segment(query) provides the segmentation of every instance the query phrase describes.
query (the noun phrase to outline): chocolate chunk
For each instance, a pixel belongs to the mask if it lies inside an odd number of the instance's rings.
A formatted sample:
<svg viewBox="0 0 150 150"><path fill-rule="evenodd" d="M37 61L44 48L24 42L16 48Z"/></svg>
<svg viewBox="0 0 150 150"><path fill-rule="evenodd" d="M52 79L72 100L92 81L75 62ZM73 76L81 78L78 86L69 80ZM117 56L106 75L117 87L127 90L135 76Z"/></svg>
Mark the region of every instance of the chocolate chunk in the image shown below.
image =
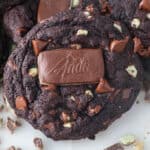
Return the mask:
<svg viewBox="0 0 150 150"><path fill-rule="evenodd" d="M135 53L138 52L143 48L141 40L138 38L136 37L133 39L134 43L134 51Z"/></svg>
<svg viewBox="0 0 150 150"><path fill-rule="evenodd" d="M37 40L32 40L32 43L35 55L38 56L41 51L45 48L48 43L47 41Z"/></svg>
<svg viewBox="0 0 150 150"><path fill-rule="evenodd" d="M57 0L40 0L39 4L38 13L38 22L42 22L41 21L50 17L54 15L59 12L63 11L67 9L69 9L70 4L70 0L59 0L61 1Z"/></svg>
<svg viewBox="0 0 150 150"><path fill-rule="evenodd" d="M97 94L98 93L102 93L113 92L114 91L114 87L113 89L109 84L108 81L102 78L101 78L99 83L96 89Z"/></svg>
<svg viewBox="0 0 150 150"><path fill-rule="evenodd" d="M146 11L150 11L150 0L142 0L139 5L139 8L145 10Z"/></svg>
<svg viewBox="0 0 150 150"><path fill-rule="evenodd" d="M16 108L19 110L25 110L27 107L27 103L26 99L22 96L18 96L16 99L15 104L16 104Z"/></svg>
<svg viewBox="0 0 150 150"><path fill-rule="evenodd" d="M128 42L129 38L129 37L124 38L126 39L120 40L113 40L110 45L110 51L113 52L123 52Z"/></svg>
<svg viewBox="0 0 150 150"><path fill-rule="evenodd" d="M44 90L55 91L56 90L56 86L54 84L50 84L47 86L43 86L42 89Z"/></svg>
<svg viewBox="0 0 150 150"><path fill-rule="evenodd" d="M136 37L132 40L134 40L134 52L135 52L144 57L149 57L150 55L150 47L146 48L148 49L144 48L144 46L142 44L141 40L138 38Z"/></svg>
<svg viewBox="0 0 150 150"><path fill-rule="evenodd" d="M59 49L55 50L43 52L42 51L38 57L39 81L40 80L40 85L47 85L51 84L62 85L72 84L76 85L81 84L95 83L99 82L100 78L103 78L104 74L104 64L103 60L102 51L101 49L82 49L78 50L68 49Z"/></svg>

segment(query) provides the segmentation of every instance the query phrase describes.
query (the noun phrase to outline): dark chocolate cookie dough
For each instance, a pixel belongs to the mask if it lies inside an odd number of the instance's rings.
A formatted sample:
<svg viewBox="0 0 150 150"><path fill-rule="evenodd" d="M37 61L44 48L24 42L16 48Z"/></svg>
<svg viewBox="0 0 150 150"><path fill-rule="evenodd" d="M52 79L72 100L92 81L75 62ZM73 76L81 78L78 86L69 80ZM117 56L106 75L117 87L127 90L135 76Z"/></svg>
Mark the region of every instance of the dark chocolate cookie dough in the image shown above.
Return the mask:
<svg viewBox="0 0 150 150"><path fill-rule="evenodd" d="M4 79L4 89L6 98L17 115L27 120L33 127L42 131L47 136L57 140L89 138L93 137L98 132L107 128L110 124L124 113L130 109L138 94L141 86L142 78L142 68L138 56L133 52L134 44L126 27L120 22L116 22L108 17L101 16L96 13L96 9L91 6L87 6L82 9L78 8L59 13L55 16L35 26L20 43L10 56L5 68Z"/></svg>

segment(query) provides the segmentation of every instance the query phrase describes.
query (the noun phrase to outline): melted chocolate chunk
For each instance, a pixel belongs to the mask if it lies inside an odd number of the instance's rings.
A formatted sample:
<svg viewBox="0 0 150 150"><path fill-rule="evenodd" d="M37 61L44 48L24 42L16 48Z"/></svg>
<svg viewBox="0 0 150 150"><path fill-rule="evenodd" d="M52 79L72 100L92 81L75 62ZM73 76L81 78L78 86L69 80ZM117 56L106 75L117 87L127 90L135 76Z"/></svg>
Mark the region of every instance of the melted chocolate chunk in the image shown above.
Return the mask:
<svg viewBox="0 0 150 150"><path fill-rule="evenodd" d="M70 0L59 0L61 1L57 0L40 0L39 4L38 13L38 22L42 22L41 21L50 17L61 11L63 11L67 9L69 9L70 4Z"/></svg>
<svg viewBox="0 0 150 150"><path fill-rule="evenodd" d="M113 40L111 43L110 48L111 52L119 52L117 53L122 52L123 52L129 40L129 37L124 38L126 39L120 40Z"/></svg>
<svg viewBox="0 0 150 150"><path fill-rule="evenodd" d="M32 43L35 55L38 56L41 51L45 48L48 43L48 41L36 40L32 40Z"/></svg>
<svg viewBox="0 0 150 150"><path fill-rule="evenodd" d="M146 11L150 11L150 0L142 0L140 4L139 3L139 8L145 10Z"/></svg>

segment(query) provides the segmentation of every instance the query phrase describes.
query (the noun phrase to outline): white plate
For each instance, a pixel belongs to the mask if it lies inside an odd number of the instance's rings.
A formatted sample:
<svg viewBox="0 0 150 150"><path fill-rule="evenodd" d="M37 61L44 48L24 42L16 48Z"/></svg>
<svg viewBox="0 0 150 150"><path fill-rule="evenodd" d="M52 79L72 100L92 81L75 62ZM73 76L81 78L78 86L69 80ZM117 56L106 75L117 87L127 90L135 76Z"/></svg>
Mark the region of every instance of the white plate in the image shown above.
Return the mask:
<svg viewBox="0 0 150 150"><path fill-rule="evenodd" d="M138 101L140 101L139 105L135 103L131 110L129 111L116 121L106 130L96 135L96 139L94 140L88 140L88 139L73 141L62 141L56 142L44 136L41 132L34 129L27 122L22 120L22 126L16 130L14 134L12 136L10 133L7 129L0 129L0 140L1 138L0 150L6 150L10 145L14 145L22 148L22 150L36 150L33 144L33 138L35 137L39 137L43 139L44 145L44 150L102 150L112 144L117 142L122 136L127 134L131 134L135 135L138 139L144 141L145 146L144 150L150 150L150 135L146 133L150 131L150 103L144 101L143 98L144 93L142 91L141 93L138 97ZM5 113L1 114L0 115L4 117L9 116L14 117L13 113L8 113L8 115L5 111ZM2 96L1 99L2 101Z"/></svg>

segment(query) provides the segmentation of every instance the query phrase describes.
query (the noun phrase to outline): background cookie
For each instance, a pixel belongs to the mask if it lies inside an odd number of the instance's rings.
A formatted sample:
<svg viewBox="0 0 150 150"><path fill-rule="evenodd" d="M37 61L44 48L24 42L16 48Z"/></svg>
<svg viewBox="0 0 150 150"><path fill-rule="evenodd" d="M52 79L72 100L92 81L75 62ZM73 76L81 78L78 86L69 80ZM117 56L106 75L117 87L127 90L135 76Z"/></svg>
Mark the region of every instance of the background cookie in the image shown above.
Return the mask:
<svg viewBox="0 0 150 150"><path fill-rule="evenodd" d="M21 4L13 7L5 12L5 13L3 17L3 21L5 29L7 33L12 39L15 43L18 43L25 34L36 24L37 8L38 4L38 0L30 1L28 0Z"/></svg>
<svg viewBox="0 0 150 150"><path fill-rule="evenodd" d="M141 87L142 75L142 68L138 56L133 53L133 43L130 39L130 35L126 27L121 23L116 22L107 17L103 17L96 13L96 9L88 6L81 10L80 8L56 14L56 16L44 21L33 28L21 42L10 56L5 68L4 83L5 94L8 101L18 116L24 118L29 122L37 129L41 130L45 135L56 140L69 139L78 139L88 137L92 138L98 131L106 129L110 124L130 108L134 102ZM47 65L52 67L52 71L48 70L42 71ZM90 75L96 67L100 68L94 74ZM67 64L70 69L66 71L63 66ZM96 61L96 62L90 70L86 68L91 65ZM89 59L82 59L81 54L85 55ZM65 57L57 57L56 53L60 54ZM81 74L81 78L77 78L79 71ZM49 83L48 80L53 81L53 85ZM64 74L64 76L59 77L59 74ZM97 75L102 78L98 80ZM72 51L76 55L71 55ZM48 55L52 59L47 59ZM94 56L94 58L92 54L98 54ZM54 59L52 64L50 61ZM71 63L75 63L73 67ZM50 76L47 74L51 72ZM62 62L64 65L60 65Z"/></svg>
<svg viewBox="0 0 150 150"><path fill-rule="evenodd" d="M3 11L6 11L4 10L8 9L13 6L16 5L17 5L21 3L25 1L23 0L1 0L0 3L0 13L3 13Z"/></svg>
<svg viewBox="0 0 150 150"><path fill-rule="evenodd" d="M2 23L0 20L0 79L1 79L3 71L3 68L6 60L9 54L10 53L6 50L9 48L9 45L6 44L6 40L8 40L7 36L6 35L3 30Z"/></svg>

